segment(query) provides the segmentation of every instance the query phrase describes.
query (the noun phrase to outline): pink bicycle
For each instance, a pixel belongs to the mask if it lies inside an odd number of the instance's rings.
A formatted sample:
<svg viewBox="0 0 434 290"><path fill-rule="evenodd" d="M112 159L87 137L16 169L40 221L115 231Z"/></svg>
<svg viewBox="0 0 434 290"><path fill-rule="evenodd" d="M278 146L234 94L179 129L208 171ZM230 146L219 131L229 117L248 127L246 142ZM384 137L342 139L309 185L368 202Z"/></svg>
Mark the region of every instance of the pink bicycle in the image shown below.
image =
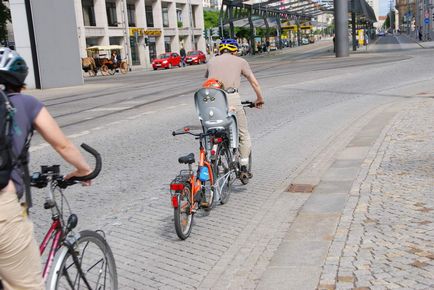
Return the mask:
<svg viewBox="0 0 434 290"><path fill-rule="evenodd" d="M103 231L93 231L85 230L77 233L73 231L78 222L77 215L70 213L65 223L64 216L64 210L71 212L69 205L63 194L63 189L79 182L95 178L101 170L101 158L98 152L86 144L80 146L95 157L96 163L94 171L90 175L65 180L60 173L60 165L46 166L41 166L41 172L37 172L32 175L31 186L39 188L48 187L44 208L52 211L52 223L40 246L40 252L42 256L51 240L51 245L43 271L43 275L47 289L118 289L117 274L115 261L111 250L105 239ZM56 202L56 198L60 198L60 203Z"/></svg>

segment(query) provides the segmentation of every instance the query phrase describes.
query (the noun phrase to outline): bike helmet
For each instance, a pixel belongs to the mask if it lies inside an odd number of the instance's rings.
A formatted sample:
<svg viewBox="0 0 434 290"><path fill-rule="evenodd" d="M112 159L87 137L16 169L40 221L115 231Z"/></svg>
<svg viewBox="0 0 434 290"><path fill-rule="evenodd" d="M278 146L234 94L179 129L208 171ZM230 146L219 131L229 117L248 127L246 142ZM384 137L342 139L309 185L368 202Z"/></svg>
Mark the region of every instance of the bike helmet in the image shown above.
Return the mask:
<svg viewBox="0 0 434 290"><path fill-rule="evenodd" d="M24 85L24 81L28 74L28 67L23 59L17 52L12 50L8 48L0 48L0 83L6 84L10 84L16 86L20 86Z"/></svg>
<svg viewBox="0 0 434 290"><path fill-rule="evenodd" d="M220 81L216 79L212 78L208 79L202 84L203 89L204 88L211 88L224 89L223 83Z"/></svg>
<svg viewBox="0 0 434 290"><path fill-rule="evenodd" d="M226 40L222 40L219 46L219 51L221 52L226 49L231 52L235 52L238 51L239 46L236 40L234 39L224 39Z"/></svg>

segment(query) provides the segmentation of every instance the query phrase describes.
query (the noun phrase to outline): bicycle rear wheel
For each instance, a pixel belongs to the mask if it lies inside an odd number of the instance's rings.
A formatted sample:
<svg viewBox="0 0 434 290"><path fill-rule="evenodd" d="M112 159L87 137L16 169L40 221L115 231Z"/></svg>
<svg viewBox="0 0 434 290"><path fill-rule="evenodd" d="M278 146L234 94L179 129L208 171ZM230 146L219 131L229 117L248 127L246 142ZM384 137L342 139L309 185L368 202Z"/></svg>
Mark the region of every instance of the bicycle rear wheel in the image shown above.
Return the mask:
<svg viewBox="0 0 434 290"><path fill-rule="evenodd" d="M80 232L80 236L74 245L72 251L66 247L60 248L56 254L50 274L47 280L47 289L90 289L86 284L85 280L88 282L91 289L97 289L114 290L118 289L117 272L115 262L112 251L103 236L93 231L89 231L85 230ZM83 274L80 274L79 267L80 267Z"/></svg>
<svg viewBox="0 0 434 290"><path fill-rule="evenodd" d="M215 186L219 188L217 189L220 194L220 203L224 204L228 202L232 188L232 184L236 177L235 171L231 167L231 154L229 150L226 145L222 145L218 147L216 155L217 155L213 163L213 170L215 181Z"/></svg>
<svg viewBox="0 0 434 290"><path fill-rule="evenodd" d="M189 183L184 183L184 189L179 193L179 197L178 206L174 210L174 219L175 229L178 236L182 241L188 238L191 232L193 221L193 213L190 212L190 208L194 206L191 200L191 187Z"/></svg>

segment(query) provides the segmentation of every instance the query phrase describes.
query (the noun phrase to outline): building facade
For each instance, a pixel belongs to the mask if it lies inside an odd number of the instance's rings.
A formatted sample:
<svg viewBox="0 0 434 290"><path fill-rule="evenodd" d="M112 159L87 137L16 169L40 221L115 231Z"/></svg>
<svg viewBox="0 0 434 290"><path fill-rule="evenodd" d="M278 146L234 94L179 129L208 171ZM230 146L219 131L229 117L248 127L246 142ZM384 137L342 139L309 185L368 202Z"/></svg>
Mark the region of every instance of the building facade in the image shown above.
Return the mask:
<svg viewBox="0 0 434 290"><path fill-rule="evenodd" d="M399 17L395 20L397 20L397 27L395 28L398 28L403 32L411 33L413 29L415 18L416 20L416 1L414 0L396 0L396 8L398 12Z"/></svg>
<svg viewBox="0 0 434 290"><path fill-rule="evenodd" d="M123 47L121 54L122 58L127 59L129 64L136 66L150 67L151 61L160 54L166 52L178 52L182 46L188 51L197 49L205 51L206 43L203 34L204 25L202 0L79 0L75 0L75 8L81 57L87 57L89 52L85 49L92 46L119 45Z"/></svg>

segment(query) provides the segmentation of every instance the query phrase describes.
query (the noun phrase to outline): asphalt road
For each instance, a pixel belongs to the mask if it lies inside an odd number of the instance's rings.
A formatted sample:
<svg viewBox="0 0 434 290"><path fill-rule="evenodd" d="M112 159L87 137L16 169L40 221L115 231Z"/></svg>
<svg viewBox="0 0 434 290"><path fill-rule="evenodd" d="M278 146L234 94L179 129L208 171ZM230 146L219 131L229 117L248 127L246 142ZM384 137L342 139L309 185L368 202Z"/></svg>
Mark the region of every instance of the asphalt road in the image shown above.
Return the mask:
<svg viewBox="0 0 434 290"><path fill-rule="evenodd" d="M179 242L174 229L168 189L170 181L182 167L177 161L178 156L198 151L198 143L187 136L172 137L171 130L198 123L193 104L193 92L204 81L205 65L161 71L133 72L127 74L87 79L84 87L42 91L34 93L40 97L68 136L77 144L85 142L97 149L103 155L103 171L90 188L76 186L66 191L73 211L79 215L79 229L103 229L116 258L121 289L174 288L186 289L201 288L201 284L221 267L244 267L252 287L258 282L264 269L259 267L271 259L275 246L305 200L305 196L295 194L288 196L285 204L279 204L279 195L298 171L341 132L350 128L354 122L378 106L428 94L434 76L432 50L423 49L406 39L388 36L346 58L335 58L332 54L331 40L316 44L248 58L267 100L264 110L248 109L249 126L253 141L254 179L246 186L237 185L228 204L216 208L209 216L198 214L191 236L187 241ZM31 168L36 171L41 164L64 164L56 154L36 135L32 147ZM35 205L32 213L39 241L50 220L50 213L42 209L44 195L42 191L34 190ZM245 99L254 99L253 90L243 81L240 92ZM244 257L238 254L255 246L257 250ZM271 222L266 218L272 211L275 217Z"/></svg>

